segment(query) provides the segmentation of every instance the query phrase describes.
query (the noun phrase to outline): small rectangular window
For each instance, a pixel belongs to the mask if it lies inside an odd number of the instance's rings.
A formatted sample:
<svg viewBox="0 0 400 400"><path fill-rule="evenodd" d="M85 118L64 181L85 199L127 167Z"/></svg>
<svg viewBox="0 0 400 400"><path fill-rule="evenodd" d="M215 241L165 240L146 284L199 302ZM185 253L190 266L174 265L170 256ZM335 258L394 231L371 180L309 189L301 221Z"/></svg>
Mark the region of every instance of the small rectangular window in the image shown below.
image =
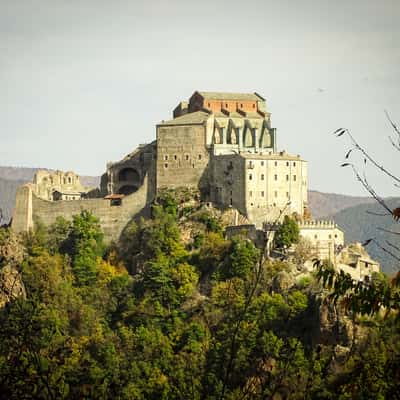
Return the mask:
<svg viewBox="0 0 400 400"><path fill-rule="evenodd" d="M296 181L296 175L293 175L293 181Z"/></svg>
<svg viewBox="0 0 400 400"><path fill-rule="evenodd" d="M264 161L261 161L261 166L264 166Z"/></svg>
<svg viewBox="0 0 400 400"><path fill-rule="evenodd" d="M252 180L252 174L249 174L249 180Z"/></svg>
<svg viewBox="0 0 400 400"><path fill-rule="evenodd" d="M169 160L168 159L168 155L165 155L164 158L165 161Z"/></svg>
<svg viewBox="0 0 400 400"><path fill-rule="evenodd" d="M189 160L189 155L185 155L185 159L188 160Z"/></svg>
<svg viewBox="0 0 400 400"><path fill-rule="evenodd" d="M275 161L274 164L276 167L278 165L277 161Z"/></svg>
<svg viewBox="0 0 400 400"><path fill-rule="evenodd" d="M200 153L198 156L199 161L200 160L202 159L202 155Z"/></svg>
<svg viewBox="0 0 400 400"><path fill-rule="evenodd" d="M278 192L276 190L274 193L275 198L276 197L278 197Z"/></svg>
<svg viewBox="0 0 400 400"><path fill-rule="evenodd" d="M122 199L120 198L114 198L116 199L111 199L110 202L110 206L121 206L122 204Z"/></svg>
<svg viewBox="0 0 400 400"><path fill-rule="evenodd" d="M289 162L286 162L286 166L289 166Z"/></svg>
<svg viewBox="0 0 400 400"><path fill-rule="evenodd" d="M251 190L249 193L249 197L252 197L252 193L253 194Z"/></svg>
<svg viewBox="0 0 400 400"><path fill-rule="evenodd" d="M168 168L168 163L165 163L164 166L166 168Z"/></svg>
<svg viewBox="0 0 400 400"><path fill-rule="evenodd" d="M278 179L278 177L276 173L274 176L274 180L277 181Z"/></svg>
<svg viewBox="0 0 400 400"><path fill-rule="evenodd" d="M286 175L286 181L289 181L289 175Z"/></svg>
<svg viewBox="0 0 400 400"><path fill-rule="evenodd" d="M286 197L289 198L289 192L286 192Z"/></svg>
<svg viewBox="0 0 400 400"><path fill-rule="evenodd" d="M177 155L174 155L174 160L177 160Z"/></svg>
<svg viewBox="0 0 400 400"><path fill-rule="evenodd" d="M261 180L264 180L264 174L261 174Z"/></svg>
<svg viewBox="0 0 400 400"><path fill-rule="evenodd" d="M296 166L296 162L293 162L293 166L295 167Z"/></svg>
<svg viewBox="0 0 400 400"><path fill-rule="evenodd" d="M264 197L264 191L261 191L261 197Z"/></svg>

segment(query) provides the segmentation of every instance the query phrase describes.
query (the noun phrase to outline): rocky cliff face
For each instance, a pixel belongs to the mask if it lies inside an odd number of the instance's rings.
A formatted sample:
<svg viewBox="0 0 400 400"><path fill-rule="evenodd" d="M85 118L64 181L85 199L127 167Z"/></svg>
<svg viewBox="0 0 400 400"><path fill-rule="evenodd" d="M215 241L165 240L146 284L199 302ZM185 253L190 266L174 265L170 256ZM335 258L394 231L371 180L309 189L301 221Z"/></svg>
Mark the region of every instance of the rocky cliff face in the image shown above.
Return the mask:
<svg viewBox="0 0 400 400"><path fill-rule="evenodd" d="M7 303L16 298L21 296L25 297L26 295L25 289L19 268L24 256L24 250L17 236L13 234L10 230L2 230L0 233L0 308L3 308Z"/></svg>
<svg viewBox="0 0 400 400"><path fill-rule="evenodd" d="M10 265L7 265L0 270L0 309L4 307L7 303L18 297L26 297L25 287L22 281L21 275L17 268Z"/></svg>
<svg viewBox="0 0 400 400"><path fill-rule="evenodd" d="M314 347L320 347L320 349L333 349L328 351L332 351L330 365L331 370L339 371L347 360L351 353L353 346L363 342L368 331L366 327L357 322L357 316L351 316L339 302L335 304L327 298L327 290L323 290L319 283L314 280L312 272L307 268L300 268L296 265L289 262L289 268L285 271L281 271L274 277L273 281L272 290L284 295L294 289L301 287L305 281L309 282L307 287L304 289L308 296L309 305L306 318L308 322L306 331L300 329L299 334L304 336L304 341L310 343Z"/></svg>

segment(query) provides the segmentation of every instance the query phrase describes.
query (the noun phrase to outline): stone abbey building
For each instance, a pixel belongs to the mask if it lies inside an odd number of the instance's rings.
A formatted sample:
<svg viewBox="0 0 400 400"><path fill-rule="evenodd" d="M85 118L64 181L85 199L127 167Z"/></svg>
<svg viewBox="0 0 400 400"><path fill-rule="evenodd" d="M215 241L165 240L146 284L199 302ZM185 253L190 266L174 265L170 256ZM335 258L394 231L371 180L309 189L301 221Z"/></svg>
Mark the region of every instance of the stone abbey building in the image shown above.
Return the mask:
<svg viewBox="0 0 400 400"><path fill-rule="evenodd" d="M258 94L195 92L188 101L179 103L173 112L173 119L161 122L156 128L156 142L142 146L119 162L107 164L107 172L102 178L101 190L104 195L118 194L128 195L136 192L147 178L151 197L161 188L194 187L201 189L202 199L223 207L234 207L259 227L277 217L281 212L288 214L296 213L301 217L307 206L307 163L298 156L291 155L276 149L276 129L271 126L270 112L267 112L265 99Z"/></svg>
<svg viewBox="0 0 400 400"><path fill-rule="evenodd" d="M119 161L107 164L107 170L101 179L101 186L96 198L92 198L95 191L82 187L77 176L71 172L65 173L57 171L53 173L39 171L31 184L25 185L18 190L12 226L17 231L30 229L34 224L35 219L39 218L46 224L53 223L58 215L68 218L86 208L99 217L107 238L116 239L129 221L152 202L158 190L164 188L191 187L200 189L202 200L223 208L233 207L259 228L281 215L296 213L301 218L307 208L307 163L298 156L277 151L277 134L271 123L270 114L267 110L265 98L256 93L221 93L196 91L187 102L180 102L173 111L173 118L159 123L156 127L156 140L150 144L142 145Z"/></svg>

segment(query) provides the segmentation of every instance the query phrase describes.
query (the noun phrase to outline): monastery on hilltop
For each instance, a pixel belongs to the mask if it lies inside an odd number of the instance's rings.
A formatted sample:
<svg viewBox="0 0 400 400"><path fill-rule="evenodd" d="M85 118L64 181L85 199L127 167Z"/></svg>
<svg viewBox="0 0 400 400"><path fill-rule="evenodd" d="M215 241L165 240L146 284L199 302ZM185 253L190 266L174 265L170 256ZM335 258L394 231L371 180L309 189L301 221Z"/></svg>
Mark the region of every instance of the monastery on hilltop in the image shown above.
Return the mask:
<svg viewBox="0 0 400 400"><path fill-rule="evenodd" d="M108 163L106 173L102 176L100 190L94 191L83 187L73 173L62 174L58 171L56 175L39 171L32 184L25 185L18 189L12 226L17 232L32 228L37 217L46 224L52 224L59 215L69 219L83 209L91 210L99 219L107 239L117 239L128 222L137 215L143 212L154 199L159 189L184 187L200 189L201 200L221 208L234 208L259 230L264 228L285 215L295 215L299 221L308 219L307 191L308 187L307 162L299 156L277 150L277 130L271 126L271 115L267 110L266 100L257 93L225 93L196 91L189 100L180 102L173 111L173 118L159 123L156 127L156 140L150 144L142 145L118 162ZM305 235L329 257L334 256L335 247L343 246L343 235L334 223L305 223L302 228Z"/></svg>
<svg viewBox="0 0 400 400"><path fill-rule="evenodd" d="M117 163L107 164L107 174L103 176L101 189L103 194L119 193L124 195L136 192L146 176L155 191L161 188L191 187L200 188L202 199L224 207L232 206L260 228L264 222L272 221L284 208L284 214L296 213L301 217L307 207L307 163L299 157L276 151L276 129L271 127L270 113L266 111L266 100L258 94L195 92L188 101L179 103L173 112L173 119L161 122L156 128L156 141L151 144L140 148Z"/></svg>

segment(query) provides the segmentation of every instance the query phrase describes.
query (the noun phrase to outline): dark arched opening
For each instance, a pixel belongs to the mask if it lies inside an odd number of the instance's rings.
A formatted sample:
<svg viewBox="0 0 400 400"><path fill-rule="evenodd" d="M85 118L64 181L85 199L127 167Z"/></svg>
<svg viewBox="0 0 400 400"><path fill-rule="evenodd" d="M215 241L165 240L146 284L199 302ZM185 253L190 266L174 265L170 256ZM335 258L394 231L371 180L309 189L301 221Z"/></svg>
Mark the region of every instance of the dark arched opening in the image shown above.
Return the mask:
<svg viewBox="0 0 400 400"><path fill-rule="evenodd" d="M120 187L118 191L119 194L129 195L130 194L137 191L138 188L136 186L132 185L125 185L121 187Z"/></svg>
<svg viewBox="0 0 400 400"><path fill-rule="evenodd" d="M139 183L140 181L140 176L137 170L136 170L132 168L125 168L121 170L118 175L118 180L121 182L132 182Z"/></svg>

